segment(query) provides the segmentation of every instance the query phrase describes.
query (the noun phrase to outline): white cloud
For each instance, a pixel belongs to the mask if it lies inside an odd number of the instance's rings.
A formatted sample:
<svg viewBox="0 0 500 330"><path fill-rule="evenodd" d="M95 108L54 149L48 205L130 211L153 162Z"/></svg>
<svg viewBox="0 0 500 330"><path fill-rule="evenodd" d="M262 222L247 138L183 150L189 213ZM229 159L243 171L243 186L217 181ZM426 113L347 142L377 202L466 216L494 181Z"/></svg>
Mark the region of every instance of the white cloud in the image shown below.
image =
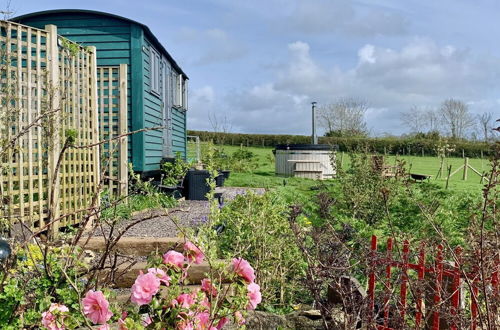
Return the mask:
<svg viewBox="0 0 500 330"><path fill-rule="evenodd" d="M396 12L391 12L377 7L369 6L362 6L358 8L353 1L347 0L323 1L325 0L309 0L297 2L289 13L286 21L288 26L302 33L309 34L325 34L336 32L349 35L360 36L393 35L399 35L407 33L407 29L409 24L405 18Z"/></svg>
<svg viewBox="0 0 500 330"><path fill-rule="evenodd" d="M226 105L224 110L231 121L235 130L251 132L298 133L309 134L310 118L310 101L317 101L321 104L329 103L340 97L353 97L366 101L370 107L366 117L368 125L375 128L375 133L386 131L402 133L399 117L400 111L409 109L412 105L425 106L438 106L445 98L454 97L468 102L482 100L488 92L494 94L498 87L498 78L500 74L500 59L493 57L474 57L469 50L457 48L450 45L440 46L430 39L416 38L399 49L380 47L370 44L360 47L357 54L357 63L350 68L342 69L321 65L311 56L309 44L301 41L291 43L287 46L289 55L276 74L273 80L226 94L219 103ZM479 112L473 107L481 105L481 112L488 106L493 107L495 97L492 102L485 101L470 103L473 112ZM197 91L206 98L211 94L204 90Z"/></svg>
<svg viewBox="0 0 500 330"><path fill-rule="evenodd" d="M192 49L192 62L196 65L206 65L236 60L244 56L247 52L247 48L241 43L234 38L227 32L223 29L215 28L200 30L189 28L181 28L176 38L177 42L188 43Z"/></svg>

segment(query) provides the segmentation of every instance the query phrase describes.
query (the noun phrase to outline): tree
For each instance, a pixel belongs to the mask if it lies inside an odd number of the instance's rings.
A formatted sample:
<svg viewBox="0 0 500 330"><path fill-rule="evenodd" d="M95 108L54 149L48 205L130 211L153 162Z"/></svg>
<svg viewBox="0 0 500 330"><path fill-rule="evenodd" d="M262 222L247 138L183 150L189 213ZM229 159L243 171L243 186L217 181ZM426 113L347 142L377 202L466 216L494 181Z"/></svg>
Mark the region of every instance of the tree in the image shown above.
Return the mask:
<svg viewBox="0 0 500 330"><path fill-rule="evenodd" d="M412 106L412 108L405 112L401 113L401 121L405 126L409 128L411 133L423 133L425 129L426 125L426 113L424 110L420 109L416 106Z"/></svg>
<svg viewBox="0 0 500 330"><path fill-rule="evenodd" d="M405 112L401 113L401 121L405 126L409 128L411 133L431 133L431 132L435 134L439 132L441 122L438 113L433 109L428 109L415 106L412 106L411 109Z"/></svg>
<svg viewBox="0 0 500 330"><path fill-rule="evenodd" d="M486 143L489 140L490 132L492 129L493 125L492 120L493 116L491 112L486 112L479 115L477 115L477 120L479 127L479 129Z"/></svg>
<svg viewBox="0 0 500 330"><path fill-rule="evenodd" d="M465 138L469 129L471 129L474 125L474 117L470 114L468 106L462 101L450 98L444 101L441 105L439 112L446 128L450 133L452 138Z"/></svg>
<svg viewBox="0 0 500 330"><path fill-rule="evenodd" d="M318 109L319 123L325 128L327 136L362 136L367 134L367 127L364 116L368 108L367 104L364 102L359 100L348 98L342 98L335 102L327 105Z"/></svg>

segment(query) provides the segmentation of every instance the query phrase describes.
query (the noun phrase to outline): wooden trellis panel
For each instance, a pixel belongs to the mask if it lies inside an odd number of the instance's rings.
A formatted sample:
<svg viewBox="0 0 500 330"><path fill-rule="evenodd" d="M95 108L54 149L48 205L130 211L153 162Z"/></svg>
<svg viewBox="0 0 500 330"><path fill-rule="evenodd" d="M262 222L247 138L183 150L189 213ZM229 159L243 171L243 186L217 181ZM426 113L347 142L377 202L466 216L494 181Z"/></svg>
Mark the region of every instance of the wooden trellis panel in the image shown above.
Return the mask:
<svg viewBox="0 0 500 330"><path fill-rule="evenodd" d="M98 147L78 148L74 146L95 145L98 141L96 66L95 47L84 48L58 36L56 27L50 24L43 30L0 20L0 158L1 162L0 181L0 216L3 221L23 221L35 230L45 229L49 219L55 220L53 228L79 223L88 212L84 212L96 201L100 179L99 173Z"/></svg>
<svg viewBox="0 0 500 330"><path fill-rule="evenodd" d="M120 66L98 67L99 111L100 139L107 142L101 145L101 164L105 177L105 182L110 193L114 196L123 196L127 194L128 188L128 157L127 150L128 146L127 127L127 64L121 64Z"/></svg>

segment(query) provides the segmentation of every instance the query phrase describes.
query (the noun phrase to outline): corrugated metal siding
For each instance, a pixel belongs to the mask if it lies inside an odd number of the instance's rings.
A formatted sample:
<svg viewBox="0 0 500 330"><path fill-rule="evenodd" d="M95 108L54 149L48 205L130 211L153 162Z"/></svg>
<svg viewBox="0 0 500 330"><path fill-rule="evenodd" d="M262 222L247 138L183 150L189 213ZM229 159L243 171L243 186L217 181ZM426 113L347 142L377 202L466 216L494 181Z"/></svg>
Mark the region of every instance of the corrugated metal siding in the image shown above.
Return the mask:
<svg viewBox="0 0 500 330"><path fill-rule="evenodd" d="M118 65L124 63L131 65L130 52L131 30L130 23L113 18L81 13L72 13L68 14L50 14L24 19L19 23L43 29L45 25L52 24L58 26L58 34L86 46L95 46L97 50L97 65L102 66L107 66ZM132 118L131 107L131 79L130 75L131 69L128 70L128 121L129 131L132 130L131 122ZM128 149L129 161L131 161L133 144L129 136Z"/></svg>
<svg viewBox="0 0 500 330"><path fill-rule="evenodd" d="M144 42L145 46L142 53L143 57L143 66L144 80L143 84L144 96L144 127L155 127L162 126L163 118L163 106L161 96L151 92L150 80L151 76L150 67L150 51L151 43L145 37ZM145 156L144 171L158 170L160 162L162 158L163 144L163 134L161 130L152 130L144 133L145 139Z"/></svg>
<svg viewBox="0 0 500 330"><path fill-rule="evenodd" d="M173 107L172 112L173 121L172 122L173 126L172 133L172 140L173 150L174 154L180 153L185 160L186 154L186 112Z"/></svg>

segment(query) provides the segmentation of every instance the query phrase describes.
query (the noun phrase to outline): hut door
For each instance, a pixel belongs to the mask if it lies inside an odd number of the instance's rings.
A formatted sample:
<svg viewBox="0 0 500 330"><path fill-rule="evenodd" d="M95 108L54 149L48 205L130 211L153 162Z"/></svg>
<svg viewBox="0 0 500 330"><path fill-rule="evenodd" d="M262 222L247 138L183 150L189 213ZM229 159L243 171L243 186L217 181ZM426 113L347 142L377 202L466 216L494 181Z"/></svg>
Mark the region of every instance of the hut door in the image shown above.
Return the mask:
<svg viewBox="0 0 500 330"><path fill-rule="evenodd" d="M163 157L173 157L172 142L172 99L173 97L172 92L171 69L169 63L163 59L162 68L163 86L162 90L163 116Z"/></svg>

